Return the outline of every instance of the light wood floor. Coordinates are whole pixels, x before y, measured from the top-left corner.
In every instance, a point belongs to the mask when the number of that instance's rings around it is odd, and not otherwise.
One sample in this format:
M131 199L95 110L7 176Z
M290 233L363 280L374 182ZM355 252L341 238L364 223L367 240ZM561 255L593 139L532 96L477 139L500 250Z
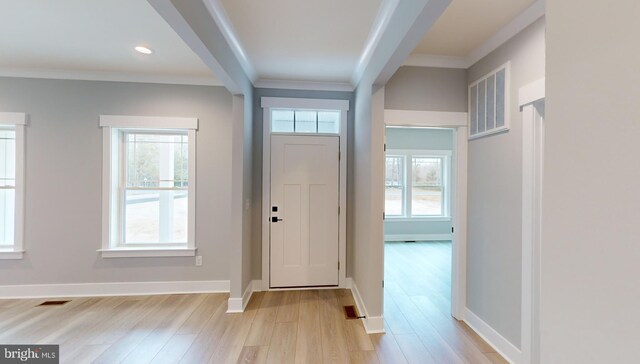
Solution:
M447 288L449 273L444 265L448 247L443 242L431 245L416 244L411 248L420 247L420 255L399 244L387 245L387 259L385 299L386 334L366 335L360 320L345 320L342 306L354 303L348 290L317 290L255 293L244 314L226 314L228 294L201 294L89 298L74 298L63 306L37 306L43 299L17 300L0 300L0 344L20 343L59 344L63 363L286 363L503 363L502 359L466 326L454 320L447 314L448 296Z
M384 314L386 335L379 340L385 340L391 351L401 352L409 363L507 363L499 354L463 322L459 322L451 316L451 241L444 242L385 243L385 265Z

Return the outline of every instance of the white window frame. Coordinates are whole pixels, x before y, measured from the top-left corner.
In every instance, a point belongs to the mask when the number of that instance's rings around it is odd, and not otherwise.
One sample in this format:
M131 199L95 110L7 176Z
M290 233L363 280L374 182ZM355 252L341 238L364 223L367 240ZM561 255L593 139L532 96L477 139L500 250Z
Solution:
M12 245L8 247L6 246L0 248L0 259L22 259L24 254L24 227L25 169L25 129L27 117L25 113L5 112L0 112L0 127L5 128L10 128L15 130L15 144L16 148L15 153L15 179L14 240Z
M104 258L195 256L196 251L195 236L196 175L196 132L198 128L198 118L133 116L100 115L100 126L103 130L103 177L102 248L98 250ZM125 246L121 240L120 226L121 207L119 190L119 177L123 154L121 135L123 131L141 132L160 131L166 132L177 131L187 132L189 146L188 185L188 202L187 243L178 245L174 244L150 244L144 247L136 246Z
M385 219L395 221L451 221L451 196L450 189L451 167L451 160L452 152L447 150L431 150L409 149L388 149L385 157L400 156L404 158L404 174L403 215L385 215ZM412 202L412 169L411 165L414 157L435 158L440 158L443 160L442 169L443 207L443 214L431 216L419 215L414 216L411 214Z

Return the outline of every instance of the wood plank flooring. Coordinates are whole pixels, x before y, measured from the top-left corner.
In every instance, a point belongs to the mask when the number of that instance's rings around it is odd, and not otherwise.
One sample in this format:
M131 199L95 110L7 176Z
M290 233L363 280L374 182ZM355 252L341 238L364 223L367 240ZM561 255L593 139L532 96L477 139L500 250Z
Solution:
M463 322L456 321L450 314L451 300L451 241L423 242L407 243L389 242L385 243L385 265L384 314L386 334L379 337L373 336L379 347L383 347L388 353L380 357L380 361L399 363L443 363L500 364L507 363L499 354Z
M367 335L360 320L345 320L342 306L355 304L349 290L272 291L255 293L243 314L226 314L228 294L209 294L71 298L69 303L59 306L37 306L45 299L0 300L0 343L7 344L39 343L60 345L62 363L292 363L506 363L467 326L449 316L450 244L443 243L386 244L385 311L386 334Z

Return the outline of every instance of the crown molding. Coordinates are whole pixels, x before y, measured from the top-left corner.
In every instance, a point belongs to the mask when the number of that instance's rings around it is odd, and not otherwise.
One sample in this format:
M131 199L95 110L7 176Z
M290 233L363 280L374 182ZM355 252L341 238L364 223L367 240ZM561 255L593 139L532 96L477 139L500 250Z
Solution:
M116 82L150 83L163 84L191 85L208 86L224 86L215 76L177 76L148 74L129 72L82 71L58 69L22 68L4 68L0 67L0 77L29 78L72 80L105 81Z
M538 0L509 23L499 30L480 46L475 49L466 57L468 66L470 67L477 62L486 56L540 18L545 15L545 0Z
M350 83L332 82L297 81L293 80L292 81L284 80L259 80L254 83L255 88L291 89L294 90L305 90L328 91L341 91L352 92L354 89Z
M258 77L255 68L249 59L247 54L240 41L240 40L224 7L220 0L205 0L204 3L214 20L235 56L249 79L254 85Z
M411 54L404 63L403 66L414 66L444 68L456 68L467 69L485 57L533 23L545 15L545 0L538 0L520 14L509 23L495 33L487 40L464 57L435 55L420 53Z

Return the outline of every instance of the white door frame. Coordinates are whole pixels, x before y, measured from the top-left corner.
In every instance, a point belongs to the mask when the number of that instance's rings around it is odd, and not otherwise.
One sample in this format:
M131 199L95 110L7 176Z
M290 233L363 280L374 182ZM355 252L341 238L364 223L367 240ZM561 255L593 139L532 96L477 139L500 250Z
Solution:
M452 170L455 170L455 177L451 182L452 202L451 206L452 216L452 224L454 231L452 239L451 314L458 320L463 320L463 313L466 306L466 263L467 241L467 160L468 128L466 112L443 112L421 111L393 110L385 109L385 126L428 127L450 128L454 130L454 144L455 156L452 160Z
M340 131L338 135L340 140L339 195L339 288L346 288L346 224L347 208L346 204L347 178L347 113L349 109L349 100L264 97L261 97L261 105L263 109L263 157L262 186L262 280L261 284L263 292L270 290L270 261L269 257L270 245L270 212L271 172L270 168L271 158L271 109L300 109L340 111ZM304 134L290 133L297 136L304 136ZM324 134L309 134L313 136ZM304 289L300 287L295 289ZM317 289L319 287L311 287Z
M523 147L522 166L523 170L522 189L522 307L521 343L522 364L539 363L539 327L540 277L541 219L544 143L544 125L543 116L539 107L544 104L545 94L545 79L542 78L519 89L519 106L522 113L523 131Z

